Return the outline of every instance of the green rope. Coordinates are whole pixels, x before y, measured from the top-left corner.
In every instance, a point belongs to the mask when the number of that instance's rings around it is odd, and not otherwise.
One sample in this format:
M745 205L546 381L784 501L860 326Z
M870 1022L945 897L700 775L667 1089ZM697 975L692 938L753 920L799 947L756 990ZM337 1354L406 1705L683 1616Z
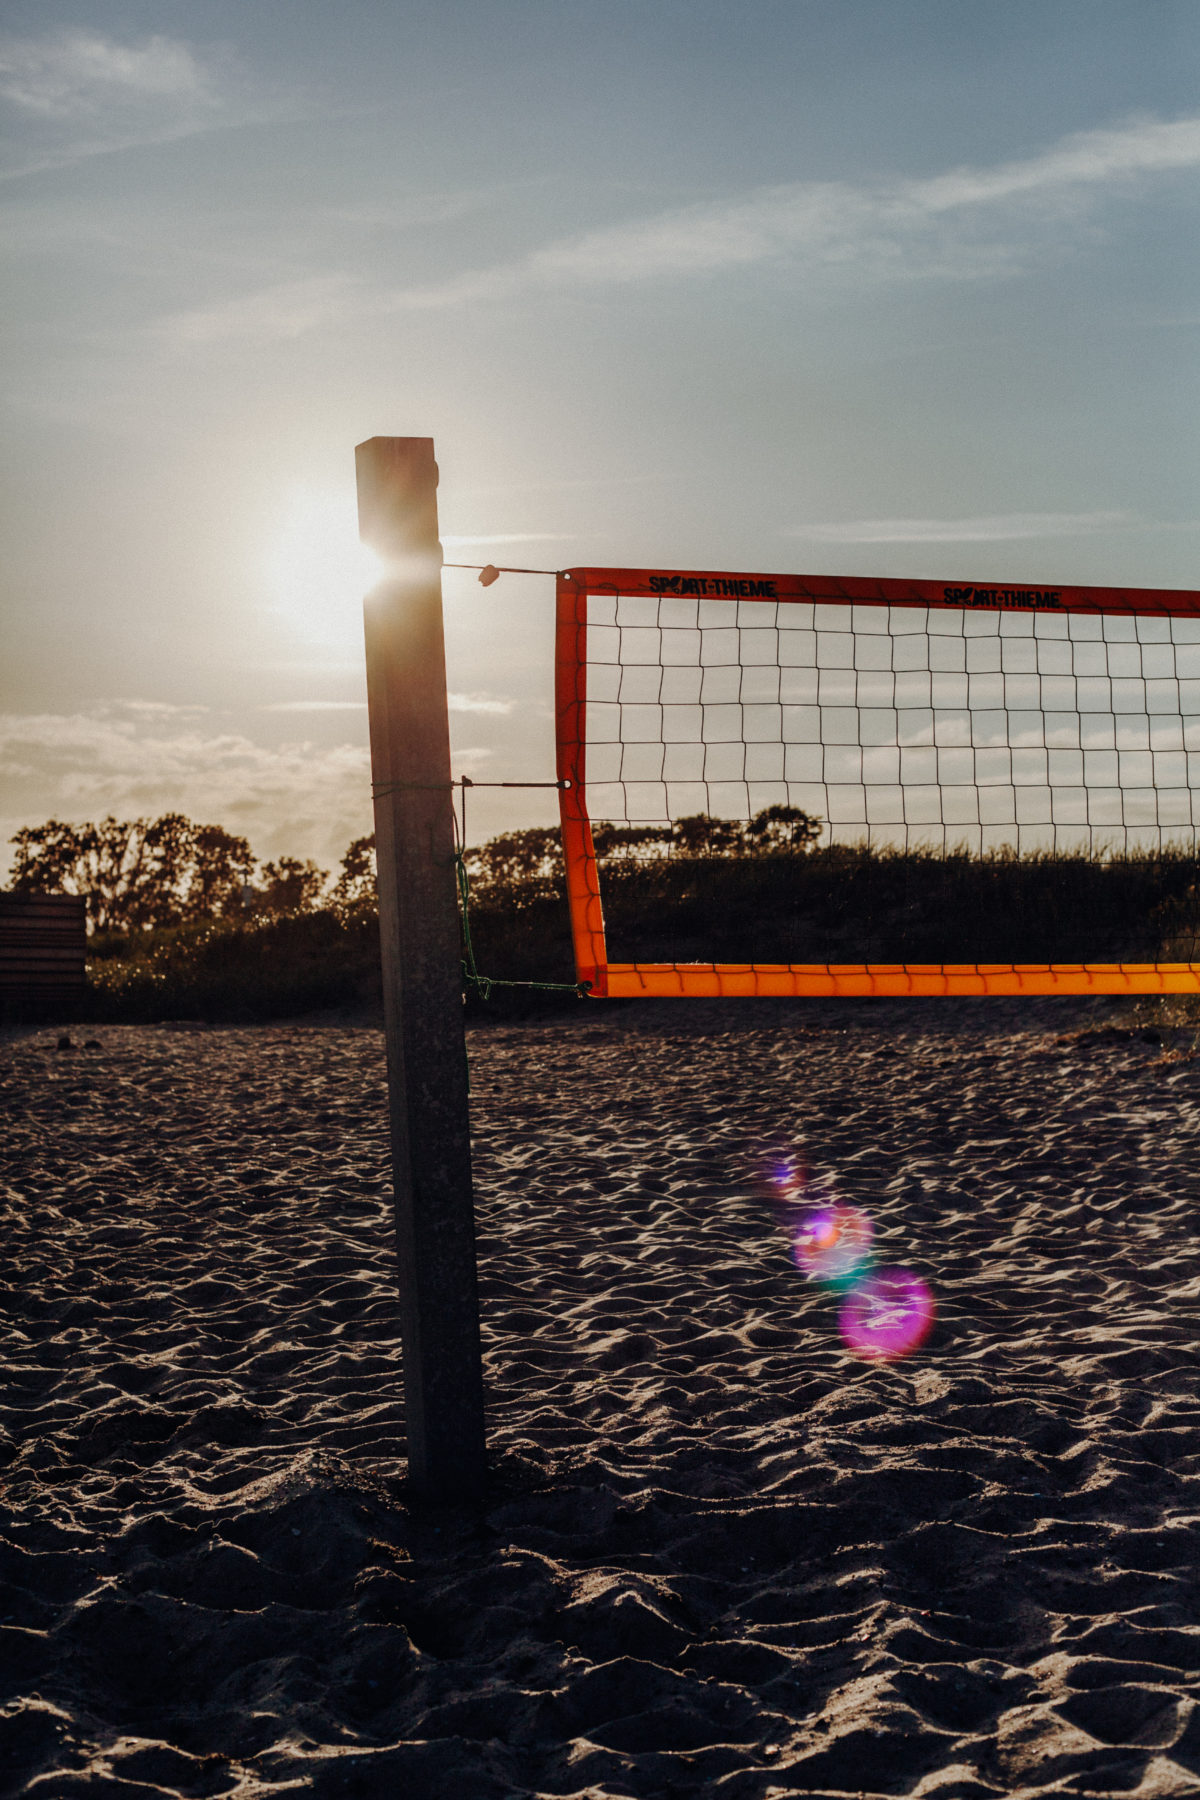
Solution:
M471 932L469 904L470 886L465 860L465 850L460 843L455 849L455 857L462 926L463 947L462 970L465 984L486 1001L494 988L524 988L539 991L573 992L582 999L590 992L592 984L586 981L573 983L511 980L481 975L478 969Z

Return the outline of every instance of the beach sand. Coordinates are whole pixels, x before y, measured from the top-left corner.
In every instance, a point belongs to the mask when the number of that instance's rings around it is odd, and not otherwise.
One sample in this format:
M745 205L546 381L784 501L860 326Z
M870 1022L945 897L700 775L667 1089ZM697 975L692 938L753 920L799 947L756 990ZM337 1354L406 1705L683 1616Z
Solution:
M368 1027L75 1028L70 1051L45 1027L0 1045L6 1322L0 1390L0 1794L47 1797L354 1795L364 1800L504 1800L504 1796L1077 1796L1200 1794L1200 1245L1200 1065L1111 1022L1111 1007L978 1003L586 1006L552 1024L480 1025L469 1032L493 1495L482 1514L429 1512L406 1493L381 1033ZM941 1308L934 1335L914 1356L885 1367L854 1360L839 1341L836 1296L800 1277L761 1180L768 1155L796 1151L876 1220L879 1258L923 1273Z

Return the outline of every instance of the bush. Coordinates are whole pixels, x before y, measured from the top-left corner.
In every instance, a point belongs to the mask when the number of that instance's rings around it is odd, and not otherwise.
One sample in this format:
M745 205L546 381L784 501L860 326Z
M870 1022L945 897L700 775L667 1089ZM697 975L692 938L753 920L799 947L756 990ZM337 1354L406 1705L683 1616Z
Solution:
M373 912L348 916L325 910L246 922L224 921L174 927L142 935L98 937L88 946L89 1016L98 1020L138 1022L165 1018L234 1021L252 1021L334 1007L379 1006L380 994L378 924Z
M650 827L597 826L610 957L615 961L705 961L974 963L1193 960L1200 944L1200 859L1183 849L1099 858L1080 853L985 854L813 844L811 820L787 808L739 826L700 818L678 822L673 833ZM315 910L184 923L149 931L97 934L90 942L91 1016L108 1019L263 1019L334 1007L379 1006L381 987L371 839L351 845L332 904ZM553 1012L578 1005L558 832L541 828L507 834L469 853L471 941L479 975L503 983L561 983L563 992L497 985L486 1000L467 984L471 1014L492 1019Z
M753 858L675 857L660 862L614 865L604 876L609 953L614 961L719 960L801 962L1051 962L1189 960L1177 946L1195 940L1198 910L1194 889L1200 873L1195 854L1173 850L1100 859L1081 853L984 854L833 845L800 854Z

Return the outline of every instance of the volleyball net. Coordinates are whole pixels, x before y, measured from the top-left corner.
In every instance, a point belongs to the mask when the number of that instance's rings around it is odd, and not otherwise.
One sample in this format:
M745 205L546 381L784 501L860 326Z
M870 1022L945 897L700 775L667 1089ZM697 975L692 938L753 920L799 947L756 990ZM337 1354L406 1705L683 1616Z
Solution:
M557 577L556 726L562 836L578 978L597 996L1137 993L1200 992L1200 958L1192 913L1200 806L1200 592L580 567Z

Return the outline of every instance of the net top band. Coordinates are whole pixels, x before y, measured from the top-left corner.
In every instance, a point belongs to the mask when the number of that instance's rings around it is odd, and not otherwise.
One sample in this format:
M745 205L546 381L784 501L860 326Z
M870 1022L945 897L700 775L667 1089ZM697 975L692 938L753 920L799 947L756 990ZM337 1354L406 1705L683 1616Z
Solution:
M1058 613L1074 612L1200 617L1200 590L1141 589L1088 586L1045 586L884 578L715 571L581 567L560 572L559 581L585 593L658 598L676 598L929 607L962 611Z

